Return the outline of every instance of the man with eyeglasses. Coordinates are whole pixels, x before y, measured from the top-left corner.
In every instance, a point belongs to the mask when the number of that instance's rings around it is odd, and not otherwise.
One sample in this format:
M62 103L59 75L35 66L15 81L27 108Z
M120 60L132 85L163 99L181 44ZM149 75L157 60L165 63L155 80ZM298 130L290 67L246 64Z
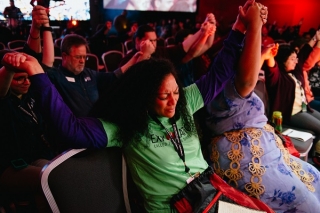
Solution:
M0 64L0 93L0 136L1 140L0 147L0 200L5 197L7 200L14 201L22 198L31 203L36 202L36 210L32 204L28 206L31 212L50 212L50 209L40 187L39 176L43 166L56 156L52 142L48 136L46 126L41 114L36 106L34 95L29 89L31 84L28 77L28 74L23 72L15 73L11 70L5 68ZM9 51L2 50L1 49L0 56L2 56Z
M88 116L92 109L100 94L104 92L111 84L115 80L120 77L131 64L136 62L136 57L127 64L118 69L113 72L108 73L104 72L99 72L85 67L86 60L89 49L88 44L85 38L76 34L72 34L66 35L62 41L60 49L61 49L62 62L59 67L53 67L54 57L54 51L51 31L46 9L41 6L35 6L32 13L32 24L25 52L31 55L35 56L40 53L37 58L40 59L41 54L43 53L43 66L50 79L74 114L79 117ZM43 50L41 49L40 34L42 30L43 42Z

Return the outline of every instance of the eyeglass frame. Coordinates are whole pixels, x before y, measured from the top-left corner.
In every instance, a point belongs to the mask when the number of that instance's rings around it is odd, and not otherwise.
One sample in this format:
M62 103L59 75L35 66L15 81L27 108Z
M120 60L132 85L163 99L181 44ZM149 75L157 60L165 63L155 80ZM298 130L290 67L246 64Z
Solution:
M15 80L17 84L22 84L26 82L26 80L30 81L29 77L27 76L20 76L12 79ZM20 79L22 80L17 80Z
M78 60L85 59L83 60L88 60L89 59L88 55L73 55L66 53L66 55L70 56L75 59Z

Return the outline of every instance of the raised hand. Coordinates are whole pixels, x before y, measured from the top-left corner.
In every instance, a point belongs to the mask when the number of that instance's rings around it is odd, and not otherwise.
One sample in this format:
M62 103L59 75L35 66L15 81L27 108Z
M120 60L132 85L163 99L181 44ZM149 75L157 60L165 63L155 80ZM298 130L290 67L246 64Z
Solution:
M247 28L250 26L257 26L262 27L262 25L264 22L262 18L261 17L261 9L265 7L259 3L253 2L246 12L245 12L243 8L240 8L239 11L239 18L241 21L246 27ZM265 16L266 15L262 16L265 17Z
M49 26L49 19L48 15L49 11L48 9L42 6L38 5L34 7L32 11L32 23L35 28L40 29L41 26Z
M212 24L216 24L216 20L214 15L212 14L214 13L208 13L204 22L204 23L207 22L211 23Z
M207 35L205 36L210 36L215 34L216 30L216 25L209 22L206 22L202 24L201 27L201 32L205 33Z
M243 33L245 33L247 29L247 27L245 23L242 21L245 21L241 18L246 14L248 10L255 2L255 0L248 0L245 4L244 6L239 6L239 13L235 22L232 28L233 30L237 30ZM265 24L267 21L268 12L268 8L265 6L259 3L257 3L259 8L260 8L260 17L263 24Z

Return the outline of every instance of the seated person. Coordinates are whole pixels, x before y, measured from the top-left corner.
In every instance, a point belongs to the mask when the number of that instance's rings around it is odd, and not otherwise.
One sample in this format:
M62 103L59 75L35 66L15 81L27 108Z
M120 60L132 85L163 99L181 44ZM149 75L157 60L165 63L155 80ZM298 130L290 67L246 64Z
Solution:
M54 57L54 48L51 30L46 8L39 6L34 6L32 13L32 24L27 44L24 50L27 53L37 57L41 61L42 56L44 68L51 81L56 87L66 103L75 114L77 116L88 116L94 104L102 93L111 85L113 81L120 77L124 73L128 67L136 62L138 58L134 57L121 67L113 72L108 73L104 72L98 72L85 67L86 59L86 55L89 49L88 44L85 38L79 35L74 34L66 35L63 39L61 45L62 64L58 67L53 67ZM43 48L41 47L40 30L43 29Z
M266 66L265 72L266 86L268 93L268 98L270 105L270 114L274 111L278 111L282 112L283 119L283 123L289 126L313 131L316 137L313 142L314 142L313 151L316 153L313 159L315 164L320 165L320 141L319 143L320 135L320 112L317 111L311 108L306 99L305 85L305 81L303 73L303 65L311 52L313 48L309 45L304 45L298 54L294 48L289 45L275 45L276 51L266 51L263 56Z
M268 119L264 114L264 105L258 96L254 93L254 89L257 82L260 69L261 47L261 31L262 21L256 18L250 22L245 22L247 29L245 42L234 78L227 82L222 92L217 95L217 97L206 106L208 114L206 121L207 125L210 129L213 136L211 143L212 148L211 155L212 165L215 171L231 185L251 196L259 199L265 203L276 212L317 212L320 207L320 190L319 171L310 164L289 154L288 150L283 147L282 141L275 133L273 127L267 124ZM285 97L289 95L281 92L282 104L287 103ZM274 43L267 52L263 52L263 57L269 55ZM250 8L246 14L253 12ZM251 48L246 48L249 43ZM293 58L293 62L296 62L296 58ZM279 76L279 74L273 73L273 75ZM274 65L269 69L274 69ZM266 22L266 16L263 21ZM253 32L260 32L259 34Z
M306 45L311 45L309 46L313 47L312 51L303 66L303 71L305 83L305 89L307 101L310 106L314 109L320 112L320 94L314 95L312 90L317 90L317 86L318 88L320 87L315 85L320 84L319 77L320 77L317 72L317 68L319 67L320 63L320 30L318 30L314 36Z
M151 54L151 57L161 58L165 58L170 60L175 66L179 66L182 63L186 63L193 58L198 56L202 54L212 46L214 38L214 35L211 35L207 41L203 45L200 52L198 52L198 55L193 55L188 57L188 60L182 61L186 54L189 50L191 46L195 44L195 43L199 38L200 33L201 35L201 30L200 30L191 36L189 36L180 44L168 47L157 46L157 37L156 30L152 27L146 24L144 25L140 25L137 30L133 37L133 43L134 43L132 51L125 55L121 62L119 66L121 66L129 61L129 60L136 52L141 51L145 52L146 51ZM147 49L145 50L140 47L141 42L145 41L148 40L152 43L153 49L149 50ZM204 23L215 23L215 16L211 13L208 14Z
M0 195L10 199L26 199L35 200L39 212L51 212L42 190L39 177L43 166L49 162L56 154L53 148L53 144L49 143L46 126L41 114L36 106L36 102L33 93L28 90L31 84L27 73L15 73L11 70L3 67L0 70L0 135L1 139L0 148Z

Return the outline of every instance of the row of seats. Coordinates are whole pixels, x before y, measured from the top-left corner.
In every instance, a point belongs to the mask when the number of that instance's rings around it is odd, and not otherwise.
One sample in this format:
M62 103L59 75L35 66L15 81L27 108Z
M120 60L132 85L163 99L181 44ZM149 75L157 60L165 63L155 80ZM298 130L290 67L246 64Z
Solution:
M26 42L25 40L15 40L8 42L6 46L4 43L0 42L0 50L8 49L14 51L18 51L22 50Z

